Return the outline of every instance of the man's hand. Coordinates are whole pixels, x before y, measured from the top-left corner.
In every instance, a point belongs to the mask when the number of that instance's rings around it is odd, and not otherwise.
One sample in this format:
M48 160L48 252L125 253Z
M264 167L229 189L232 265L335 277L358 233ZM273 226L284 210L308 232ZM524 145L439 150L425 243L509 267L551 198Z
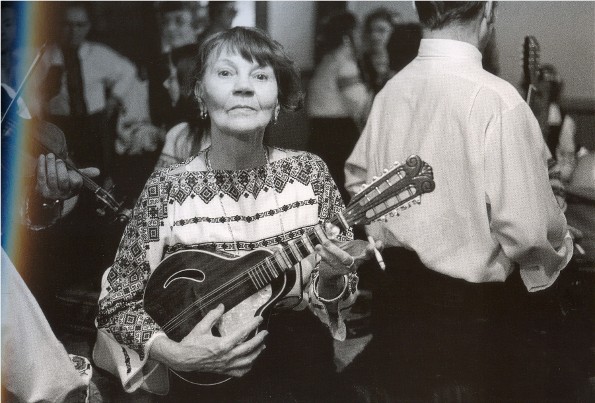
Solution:
M56 159L55 155L51 153L46 156L40 154L37 164L37 177L35 191L44 198L54 200L66 200L78 194L83 184L83 177L77 172L67 169L66 164L60 159ZM98 176L100 172L98 168L80 168L80 172L90 178Z
M151 358L164 363L174 370L185 371L196 371L221 374L236 377L242 376L249 372L255 360L265 348L264 341L268 331L261 331L249 340L244 341L262 322L262 317L256 317L235 332L227 336L219 337L213 335L211 329L219 320L225 311L222 304L208 313L183 340L178 343L166 337L158 338L154 341L149 353Z

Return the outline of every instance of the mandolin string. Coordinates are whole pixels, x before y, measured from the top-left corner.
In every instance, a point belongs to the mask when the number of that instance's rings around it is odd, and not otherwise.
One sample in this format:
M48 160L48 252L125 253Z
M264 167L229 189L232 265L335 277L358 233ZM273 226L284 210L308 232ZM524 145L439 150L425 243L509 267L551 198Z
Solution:
M229 281L206 295L203 299L198 300L191 304L177 315L170 319L162 328L166 332L171 330L177 327L198 310L195 307L203 304L208 305L217 298L208 299L215 294L215 297L225 295L238 287L247 281L253 281L250 277L249 273L253 272L260 267L266 271L266 266L265 261L273 259L273 256L269 256L262 261L253 266L245 272ZM228 289L223 292L219 292L222 288L229 287ZM273 280L271 280L266 284L268 285ZM230 286L233 282L237 282L237 283ZM199 311L203 307L198 307Z
M179 314L170 319L163 327L165 332L165 327L171 326L170 325L179 319L185 320L187 318L196 311L191 312L189 315L186 315L187 312L195 306L203 303L208 305L217 298L207 299L214 295L225 295L225 293L221 293L220 290L233 284L231 289L235 289L238 286L248 281L252 281L249 274L260 265L262 265L266 259L269 259L273 256L269 256L262 261L251 267L245 272L233 278L205 295L203 298L196 301L189 305L186 309L182 310ZM238 279L240 283L234 284L233 283L238 281ZM177 324L173 327L176 327L180 324Z
M163 326L163 330L167 332L176 328L198 311L202 309L202 305L208 306L220 296L224 296L241 285L250 280L249 275L248 277L246 272L239 276L225 284L225 290L221 292L215 292L215 290L207 295L203 298L196 301L191 304L184 310L169 321ZM238 280L241 280L235 284L229 285ZM224 288L224 286L220 286L217 290Z

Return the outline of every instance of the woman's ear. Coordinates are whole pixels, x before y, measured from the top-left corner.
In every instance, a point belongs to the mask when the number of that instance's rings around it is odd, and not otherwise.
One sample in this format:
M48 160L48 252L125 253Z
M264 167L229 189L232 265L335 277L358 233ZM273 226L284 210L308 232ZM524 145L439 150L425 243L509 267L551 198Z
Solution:
M194 95L199 105L203 103L202 98L203 92L202 87L202 83L199 81L197 81L194 87Z

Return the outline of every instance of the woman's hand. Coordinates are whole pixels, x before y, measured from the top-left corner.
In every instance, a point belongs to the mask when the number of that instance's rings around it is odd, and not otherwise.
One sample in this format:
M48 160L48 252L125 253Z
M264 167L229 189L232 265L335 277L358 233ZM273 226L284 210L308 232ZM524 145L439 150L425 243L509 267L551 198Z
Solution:
M344 275L356 272L358 267L365 261L374 256L374 248L382 249L382 245L378 240L375 246L368 242L361 240L354 240L346 242L339 242L334 239L339 228L327 225L326 232L330 239L320 245L316 246L316 252L320 257L318 293L321 297L329 299L335 298L344 286Z
M65 162L57 158L51 153L46 156L42 155L39 156L37 165L36 192L44 198L54 200L66 200L78 194L83 184L83 177L78 173L67 169ZM99 175L99 169L95 168L84 168L79 171L89 177L95 177Z
M219 320L225 311L223 305L219 305L205 316L184 339L178 343L164 337L156 339L150 349L151 358L164 363L174 370L185 371L195 371L215 373L236 377L242 376L249 372L255 360L265 348L264 341L268 331L261 331L248 341L244 340L262 323L262 317L256 317L244 326L228 336L219 337L212 334L211 329Z

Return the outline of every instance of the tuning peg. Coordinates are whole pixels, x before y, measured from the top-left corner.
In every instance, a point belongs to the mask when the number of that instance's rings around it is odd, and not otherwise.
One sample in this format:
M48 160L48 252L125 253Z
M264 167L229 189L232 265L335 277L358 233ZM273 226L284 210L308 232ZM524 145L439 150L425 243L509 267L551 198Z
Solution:
M373 176L372 179L374 181L375 181L379 178L377 176Z
M384 174L388 173L388 169L386 167L383 171L383 175Z

